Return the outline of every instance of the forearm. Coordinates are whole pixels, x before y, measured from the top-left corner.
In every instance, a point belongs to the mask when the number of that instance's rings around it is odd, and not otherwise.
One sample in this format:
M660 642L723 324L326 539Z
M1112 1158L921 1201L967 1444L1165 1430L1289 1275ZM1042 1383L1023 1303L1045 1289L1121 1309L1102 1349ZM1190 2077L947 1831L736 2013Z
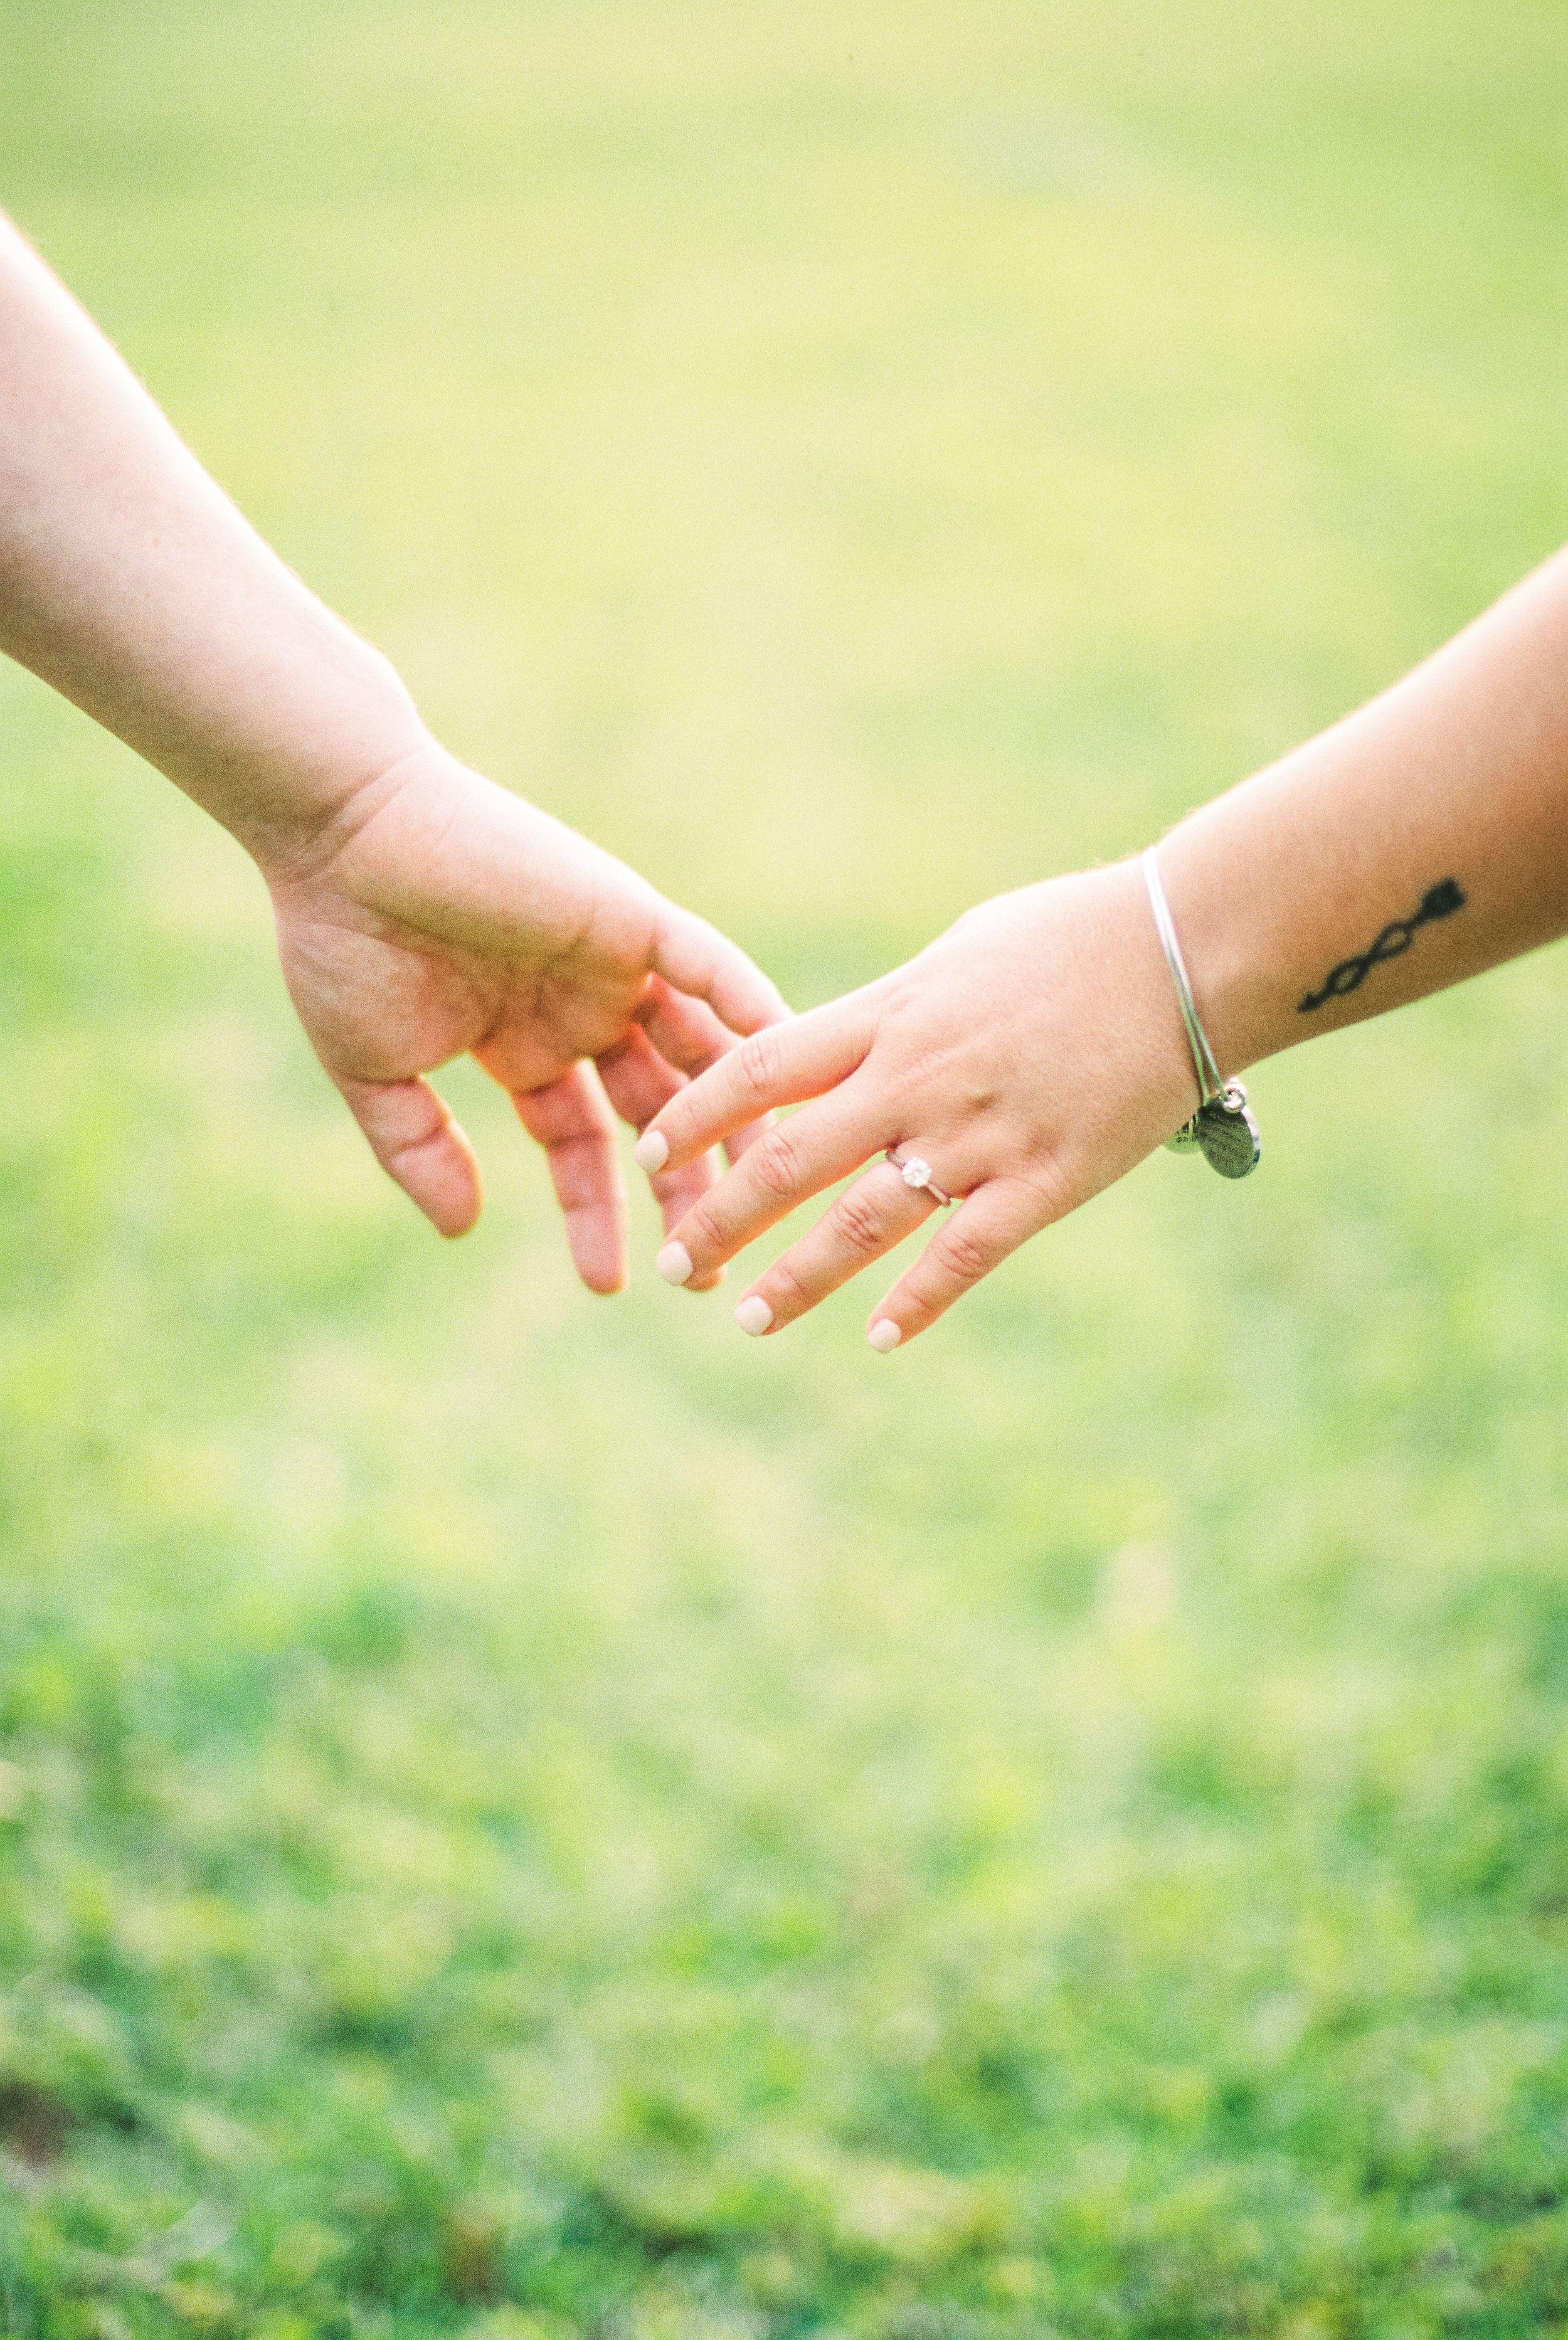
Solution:
M1185 820L1160 845L1160 866L1201 1014L1221 1067L1230 1073L1305 1038L1423 996L1568 932L1568 553L1560 553L1402 681L1355 714Z
M305 851L356 792L423 742L423 727L390 664L323 606L269 550L204 471L95 327L9 223L0 218L0 645L155 764L234 833L266 867L285 866Z

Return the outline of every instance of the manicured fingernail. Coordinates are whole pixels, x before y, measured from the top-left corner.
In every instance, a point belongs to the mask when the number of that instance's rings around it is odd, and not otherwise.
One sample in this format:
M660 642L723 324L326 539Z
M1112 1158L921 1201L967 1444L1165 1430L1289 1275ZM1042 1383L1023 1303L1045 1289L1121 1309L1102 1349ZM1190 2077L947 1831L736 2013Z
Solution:
M869 1330L867 1337L873 1349L881 1353L888 1353L898 1345L901 1339L901 1331L897 1323L889 1318L878 1321Z
M693 1274L693 1262L686 1247L679 1242L670 1242L664 1245L656 1255L655 1264L657 1271L665 1281L673 1285L684 1285Z
M644 1172L653 1174L662 1168L669 1158L670 1149L666 1137L657 1130L648 1129L638 1140L633 1149L634 1160Z
M756 1336L765 1333L773 1321L773 1312L768 1303L758 1294L753 1294L743 1300L735 1310L735 1321L746 1334Z

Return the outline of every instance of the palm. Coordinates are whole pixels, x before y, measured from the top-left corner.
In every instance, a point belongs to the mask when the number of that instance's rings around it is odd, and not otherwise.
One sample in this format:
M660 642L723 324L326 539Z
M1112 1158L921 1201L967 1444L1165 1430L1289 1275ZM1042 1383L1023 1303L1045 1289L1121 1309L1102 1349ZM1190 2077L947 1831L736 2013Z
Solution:
M313 1045L387 1169L446 1234L463 1232L479 1212L479 1181L469 1145L422 1076L467 1051L512 1096L524 1123L548 1151L580 1269L596 1288L614 1288L624 1277L623 1206L605 1096L584 1060L594 1060L619 1111L640 1126L690 1071L713 1059L730 1036L706 1000L749 1029L778 1012L776 995L737 950L598 848L432 748L323 868L275 887L280 950L291 993Z

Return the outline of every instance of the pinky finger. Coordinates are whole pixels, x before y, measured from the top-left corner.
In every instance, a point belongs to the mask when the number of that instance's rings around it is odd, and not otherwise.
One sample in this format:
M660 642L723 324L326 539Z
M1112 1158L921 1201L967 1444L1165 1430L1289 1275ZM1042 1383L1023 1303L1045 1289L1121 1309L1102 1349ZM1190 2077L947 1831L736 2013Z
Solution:
M877 1307L868 1325L868 1341L879 1353L888 1353L924 1330L1049 1219L1039 1194L1020 1181L1000 1178L986 1182L944 1219L918 1259Z

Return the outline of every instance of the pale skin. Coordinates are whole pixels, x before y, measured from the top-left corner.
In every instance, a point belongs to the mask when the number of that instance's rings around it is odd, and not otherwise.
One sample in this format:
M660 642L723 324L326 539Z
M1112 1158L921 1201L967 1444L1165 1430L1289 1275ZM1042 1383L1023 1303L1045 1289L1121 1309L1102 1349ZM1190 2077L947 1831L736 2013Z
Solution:
M593 844L461 764L432 738L390 664L310 593L239 515L77 304L15 229L0 218L0 646L131 745L221 821L253 855L272 894L283 974L307 1034L382 1165L444 1235L463 1234L478 1216L482 1195L471 1146L425 1076L467 1051L511 1093L524 1126L545 1150L578 1271L594 1291L615 1291L626 1278L626 1197L617 1158L614 1112L640 1128L693 1074L785 1011L775 989L734 945ZM669 1226L684 1215L718 1171L699 1148L652 1181ZM738 1124L731 1154L752 1135Z
M752 1037L663 1106L636 1148L644 1167L678 1168L766 1110L809 1099L695 1203L659 1256L668 1281L698 1284L798 1204L871 1162L810 1230L751 1284L736 1310L743 1330L776 1334L939 1212L927 1246L871 1313L867 1337L884 1352L920 1334L1020 1244L1121 1176L1192 1115L1198 1101L1194 1066L1137 860L1035 884L978 907L904 967L842 999ZM1560 552L1408 676L1358 711L1182 821L1158 846L1159 868L1204 1027L1226 1076L1302 1040L1418 998L1568 933L1568 552ZM1417 923L1392 954L1353 965L1449 879L1464 902ZM878 1158L888 1147L920 1157L958 1207L945 1210Z

